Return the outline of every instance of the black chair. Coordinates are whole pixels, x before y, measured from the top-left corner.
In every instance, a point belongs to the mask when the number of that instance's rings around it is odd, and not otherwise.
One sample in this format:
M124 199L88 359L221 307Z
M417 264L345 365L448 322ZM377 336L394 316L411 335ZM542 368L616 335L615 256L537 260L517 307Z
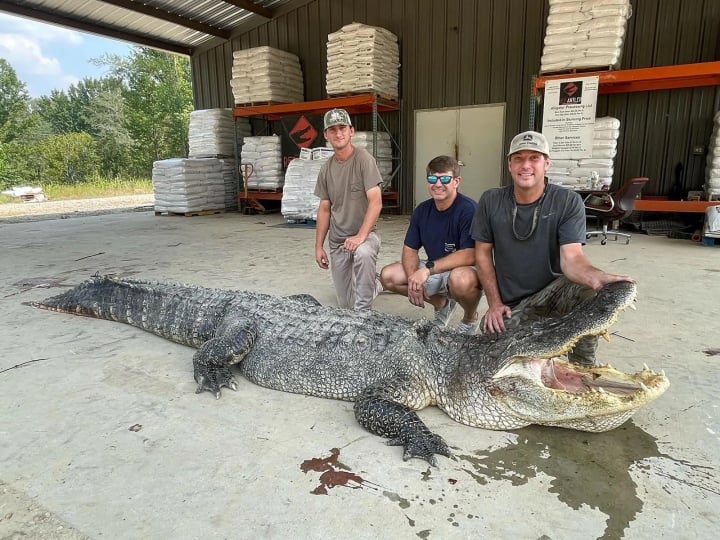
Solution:
M602 236L601 244L606 245L608 235L614 236L616 241L618 236L626 238L626 245L630 242L631 235L614 229L608 229L614 221L618 221L629 216L634 209L636 199L649 179L648 178L633 178L628 181L615 192L594 192L587 195L584 200L586 216L597 218L602 226L601 230L595 230L587 231L586 236L587 240L593 236Z

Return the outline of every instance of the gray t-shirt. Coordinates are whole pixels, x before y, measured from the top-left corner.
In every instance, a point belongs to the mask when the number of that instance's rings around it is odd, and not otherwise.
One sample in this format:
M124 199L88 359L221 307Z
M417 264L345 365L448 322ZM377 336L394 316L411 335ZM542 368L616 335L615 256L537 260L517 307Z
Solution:
M574 191L548 183L543 199L531 204L514 204L513 185L487 190L481 195L470 232L474 240L493 244L494 263L499 290L503 303L512 307L526 297L539 291L562 274L560 263L560 246L572 243L584 243L586 238L585 213L581 197ZM535 231L530 234L537 208L537 223ZM517 209L514 221L513 215L516 205Z
M345 239L356 234L363 222L368 206L368 201L366 193L369 189L382 184L382 178L374 157L365 149L355 147L350 157L344 161L339 161L332 157L321 167L315 188L314 194L322 200L329 200L331 205L331 217L328 238L331 249L341 246Z

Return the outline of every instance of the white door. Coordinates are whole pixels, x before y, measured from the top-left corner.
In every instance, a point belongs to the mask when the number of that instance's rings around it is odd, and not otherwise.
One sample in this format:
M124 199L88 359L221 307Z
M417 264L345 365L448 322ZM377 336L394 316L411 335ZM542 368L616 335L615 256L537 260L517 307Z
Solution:
M428 198L425 169L430 160L439 155L449 155L456 158L462 163L460 192L477 201L482 193L489 188L500 186L505 161L502 156L504 125L504 104L485 105L464 107L420 110L415 111L415 139L414 206Z

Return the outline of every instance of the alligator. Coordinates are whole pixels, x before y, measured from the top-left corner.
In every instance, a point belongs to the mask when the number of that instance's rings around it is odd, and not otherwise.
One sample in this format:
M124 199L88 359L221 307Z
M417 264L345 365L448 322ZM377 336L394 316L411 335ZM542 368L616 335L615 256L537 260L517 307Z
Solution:
M605 335L624 309L635 306L636 284L629 282L609 284L569 313L559 318L540 320L500 334L462 335L423 319L415 320L375 311L352 311L323 306L310 295L278 296L248 291L214 289L185 284L136 280L96 275L64 293L30 305L40 308L125 323L197 349L193 362L197 393L208 391L220 398L222 388L238 389L231 368L238 364L240 373L255 384L282 391L354 402L354 416L367 431L389 439L386 444L404 446L403 459L421 458L436 466L436 455L451 456L447 443L424 424L415 411L434 404L456 421L469 426L497 430L511 430L535 424L595 432L607 431L621 425L639 409L660 396L670 384L664 373L655 373L646 367L634 374L621 372L608 365L580 367L561 358L584 335Z

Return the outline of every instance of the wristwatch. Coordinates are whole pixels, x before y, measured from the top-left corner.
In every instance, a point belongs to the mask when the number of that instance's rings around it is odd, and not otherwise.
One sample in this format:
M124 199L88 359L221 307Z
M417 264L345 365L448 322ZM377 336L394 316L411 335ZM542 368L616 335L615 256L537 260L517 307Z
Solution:
M435 265L434 261L428 261L425 263L425 267L429 270L431 275L433 274L433 270Z

